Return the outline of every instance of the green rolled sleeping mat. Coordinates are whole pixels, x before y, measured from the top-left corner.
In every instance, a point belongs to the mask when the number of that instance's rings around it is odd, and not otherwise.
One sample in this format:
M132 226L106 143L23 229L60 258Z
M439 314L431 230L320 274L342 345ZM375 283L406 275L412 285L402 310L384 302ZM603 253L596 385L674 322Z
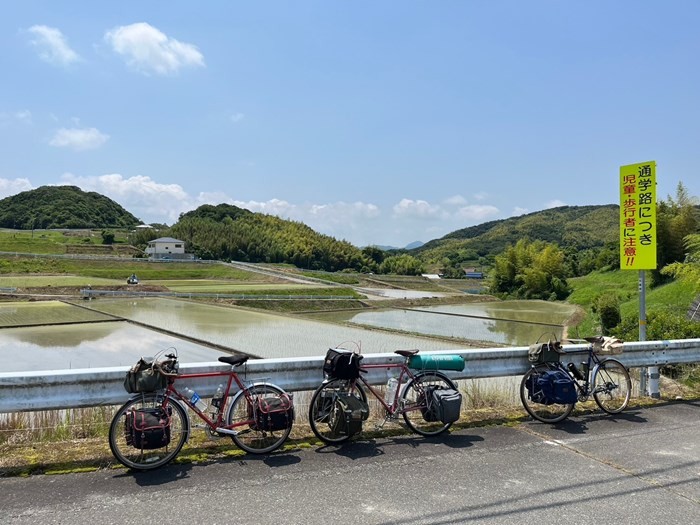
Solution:
M408 366L413 369L422 370L445 370L462 371L466 365L463 357L458 355L440 354L417 354L410 357L408 362Z

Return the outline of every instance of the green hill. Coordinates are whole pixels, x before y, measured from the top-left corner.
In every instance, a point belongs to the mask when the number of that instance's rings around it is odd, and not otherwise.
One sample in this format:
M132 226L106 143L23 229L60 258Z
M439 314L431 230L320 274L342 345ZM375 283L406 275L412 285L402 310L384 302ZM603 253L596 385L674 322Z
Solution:
M231 260L251 262L290 263L302 268L331 271L336 271L348 268L364 270L370 262L360 249L345 241L339 241L332 237L318 233L303 223L282 219L275 216L252 212L227 204L205 205L182 215L177 223L170 229L170 235L185 241L190 249L200 257L208 259Z
M36 189L20 193L0 200L0 227L16 229L37 229L122 228L131 228L142 222L111 199L95 192L85 192L74 186L43 186Z
M564 249L583 250L600 247L618 240L619 210L618 205L600 205L596 206L564 206L540 211L521 216L489 222L455 231L439 239L433 240L410 252L425 261L438 261L445 257L457 260L465 260L493 256L503 252L508 245L513 245L520 239L541 240L557 244Z

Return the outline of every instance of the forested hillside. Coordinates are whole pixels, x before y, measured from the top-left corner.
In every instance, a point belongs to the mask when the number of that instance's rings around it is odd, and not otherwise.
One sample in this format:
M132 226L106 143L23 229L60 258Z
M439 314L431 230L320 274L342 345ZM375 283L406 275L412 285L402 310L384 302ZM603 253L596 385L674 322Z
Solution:
M64 228L68 229L91 228L132 228L141 221L111 199L95 192L85 192L74 186L43 186L36 189L28 191L0 200L0 227L16 229L53 229Z
M602 205L600 206L566 206L549 209L507 219L494 221L455 231L439 239L431 241L410 252L425 261L439 261L445 258L452 260L472 260L482 257L490 258L501 253L510 245L514 245L521 239L540 240L556 244L566 251L579 251L602 247L609 243L618 243L619 211L618 205Z
M280 219L274 216L251 212L228 204L221 204L217 206L204 205L181 216L179 221L170 229L170 235L185 241L189 249L202 258L256 262L289 263L305 268L335 271L349 268L366 271L376 265L360 249L345 241L339 241L330 236L319 234L303 223Z

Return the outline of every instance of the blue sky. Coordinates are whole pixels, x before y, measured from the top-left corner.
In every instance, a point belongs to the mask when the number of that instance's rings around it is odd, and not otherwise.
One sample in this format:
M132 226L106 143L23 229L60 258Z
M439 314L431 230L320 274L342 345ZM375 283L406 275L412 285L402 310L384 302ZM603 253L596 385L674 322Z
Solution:
M695 196L700 195L700 100L700 3L695 1L392 1L198 2L172 1L3 1L0 25L0 198L45 185L71 184L107 195L146 222L174 223L180 214L205 203L227 203L304 222L318 231L357 244L402 245L437 238L460 228L560 205L619 203L618 166L656 159L659 199L674 194L679 181Z

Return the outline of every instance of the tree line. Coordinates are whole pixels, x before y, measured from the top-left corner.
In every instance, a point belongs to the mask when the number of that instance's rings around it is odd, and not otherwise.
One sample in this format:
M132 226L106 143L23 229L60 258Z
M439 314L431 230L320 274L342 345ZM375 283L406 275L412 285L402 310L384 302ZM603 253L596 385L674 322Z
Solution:
M367 273L396 273L408 275L418 275L424 271L422 263L416 258L407 254L389 254L375 247L358 248L346 241L320 234L301 222L285 220L275 216L252 212L227 204L205 205L181 215L177 223L164 232L135 232L130 241L143 246L157 236L168 235L184 241L188 250L203 259L292 264L300 268L333 272L346 270Z

